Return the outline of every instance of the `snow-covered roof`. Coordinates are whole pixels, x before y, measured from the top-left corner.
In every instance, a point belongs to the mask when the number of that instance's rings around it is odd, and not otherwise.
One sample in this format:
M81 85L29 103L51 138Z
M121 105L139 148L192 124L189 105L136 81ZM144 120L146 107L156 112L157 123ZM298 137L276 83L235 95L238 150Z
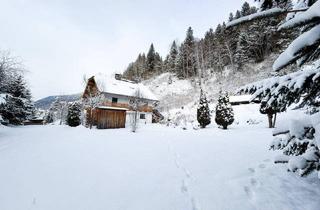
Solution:
M127 111L130 109L118 107L103 106L98 106L98 107L95 108L102 109L116 110L120 110Z
M251 95L238 95L236 96L231 96L230 95L229 100L231 103L236 102L250 102L253 96Z
M139 89L140 90L141 98L158 101L157 100L159 99L149 90L149 88L144 85L140 83L136 83L128 81L121 80L117 80L101 73L94 76L96 82L100 91L107 93L109 93L128 96L135 96L135 92Z

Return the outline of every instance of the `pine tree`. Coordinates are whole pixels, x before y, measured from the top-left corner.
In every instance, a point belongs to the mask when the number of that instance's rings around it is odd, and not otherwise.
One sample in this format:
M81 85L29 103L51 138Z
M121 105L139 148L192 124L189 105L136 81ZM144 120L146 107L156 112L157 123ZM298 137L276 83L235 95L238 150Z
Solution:
M182 59L183 71L183 77L186 78L193 77L197 75L197 63L195 49L195 40L193 35L193 31L191 27L189 27L186 34L186 37L181 47L180 52L180 59Z
M74 127L79 126L81 123L81 118L80 120L81 114L81 107L79 103L77 102L73 102L68 106L67 123L69 126Z
M204 128L211 123L211 119L209 105L205 94L201 88L200 97L200 99L198 108L197 109L197 119L202 129L203 128Z
M155 54L155 60L154 64L155 62L154 69L154 74L157 75L162 73L163 66L163 62L161 57L159 53L157 51Z
M223 94L220 91L220 93L217 106L216 107L216 113L215 120L217 124L223 127L223 129L225 129L234 122L234 115L233 110L229 101L229 97L227 93Z
M239 19L241 16L241 12L238 10L237 9L235 16L234 20L235 19Z
M172 43L168 57L168 66L167 71L172 72L174 72L176 68L176 62L178 55L179 51L178 53L178 48L175 41L172 42L174 43Z
M6 91L7 96L6 99L7 99L6 103L0 107L0 113L4 119L8 121L10 124L19 125L23 123L23 121L30 119L33 117L35 110L33 102L31 100L31 94L26 84L22 75L18 74L16 74L9 80L11 81L7 81L7 88L6 86L7 92Z
M280 112L278 107L276 101L273 102L275 103L269 104L265 101L262 101L260 105L260 109L259 109L261 114L266 114L268 118L269 128L273 128L275 127L276 119L276 115L279 111Z
M246 31L241 31L238 38L237 46L235 54L235 60L237 64L237 67L240 68L246 63L249 62L250 58L249 46L248 39L248 35Z
M215 33L211 27L205 34L205 36L203 40L203 46L204 64L204 68L206 69L213 68L216 59L215 56L215 49L216 45L215 38Z
M248 2L244 2L244 4L242 6L241 13L240 11L241 16L245 16L250 15L251 11L251 8Z
M153 43L152 43L149 49L147 56L146 65L147 63L147 72L146 72L148 76L153 73L154 73L156 64L156 55Z
M234 16L232 12L229 14L229 18L228 21L230 22L234 20Z

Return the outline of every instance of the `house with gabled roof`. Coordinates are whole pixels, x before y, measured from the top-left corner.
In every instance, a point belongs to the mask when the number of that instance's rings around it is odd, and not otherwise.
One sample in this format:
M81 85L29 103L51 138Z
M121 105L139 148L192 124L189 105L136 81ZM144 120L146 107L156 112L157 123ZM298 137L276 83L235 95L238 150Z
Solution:
M86 115L86 120L96 126L100 129L113 128L123 128L129 125L133 116L137 117L138 123L143 124L152 123L153 119L153 112L159 101L155 95L144 85L138 82L123 79L119 74L115 78L111 78L102 74L98 74L89 78L87 81L86 87L83 93L82 98L86 104L89 104L85 109ZM137 98L139 101L139 107L134 108L133 104ZM91 99L95 100L93 106L90 106ZM136 95L138 91L139 95Z

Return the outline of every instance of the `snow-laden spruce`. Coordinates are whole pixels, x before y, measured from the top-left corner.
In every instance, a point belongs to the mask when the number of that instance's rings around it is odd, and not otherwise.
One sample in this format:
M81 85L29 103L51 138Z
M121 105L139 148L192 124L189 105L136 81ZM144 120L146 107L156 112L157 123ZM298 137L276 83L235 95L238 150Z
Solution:
M81 110L82 108L80 103L78 102L71 102L73 103L69 104L68 109L67 120L67 124L72 127L76 127L80 125L81 123Z
M296 14L294 17L283 24L279 28L279 30L288 29L301 26L306 26L302 30L303 33L291 43L287 49L283 52L275 62L273 66L273 70L279 70L288 65L300 59L298 64L301 65L308 61L313 59L319 54L320 38L320 1L316 1L307 11L300 13Z
M218 99L218 103L216 107L216 111L215 122L224 129L225 129L234 122L234 115L232 107L229 101L229 98L228 93L223 93L221 91Z
M24 121L32 118L34 113L34 107L33 103L31 99L31 93L25 81L23 74L23 68L21 62L16 58L12 56L8 52L0 51L0 115L2 119L1 122L5 124L11 124L20 125Z
M277 129L274 130L274 136L276 136L274 140L271 144L270 148L274 150L283 150L283 155L275 158L275 163L288 163L288 169L293 172L297 172L299 175L304 176L309 174L313 171L319 169L320 165L320 154L319 150L320 140L319 135L316 131L320 126L320 113L318 113L310 116L306 116L302 119L296 120L292 120L288 123L280 125Z
M200 96L200 100L199 105L197 109L197 119L202 129L203 128L204 128L211 123L211 119L209 105L205 94L203 90L201 88Z

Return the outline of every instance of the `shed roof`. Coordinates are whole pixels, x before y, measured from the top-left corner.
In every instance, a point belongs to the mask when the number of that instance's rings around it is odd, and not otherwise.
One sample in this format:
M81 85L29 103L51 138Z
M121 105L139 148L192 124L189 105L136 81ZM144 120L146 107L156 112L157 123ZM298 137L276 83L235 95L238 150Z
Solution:
M230 95L229 100L231 103L236 102L250 102L253 96L251 95L238 95L236 96L231 96ZM257 100L252 100L255 101Z

